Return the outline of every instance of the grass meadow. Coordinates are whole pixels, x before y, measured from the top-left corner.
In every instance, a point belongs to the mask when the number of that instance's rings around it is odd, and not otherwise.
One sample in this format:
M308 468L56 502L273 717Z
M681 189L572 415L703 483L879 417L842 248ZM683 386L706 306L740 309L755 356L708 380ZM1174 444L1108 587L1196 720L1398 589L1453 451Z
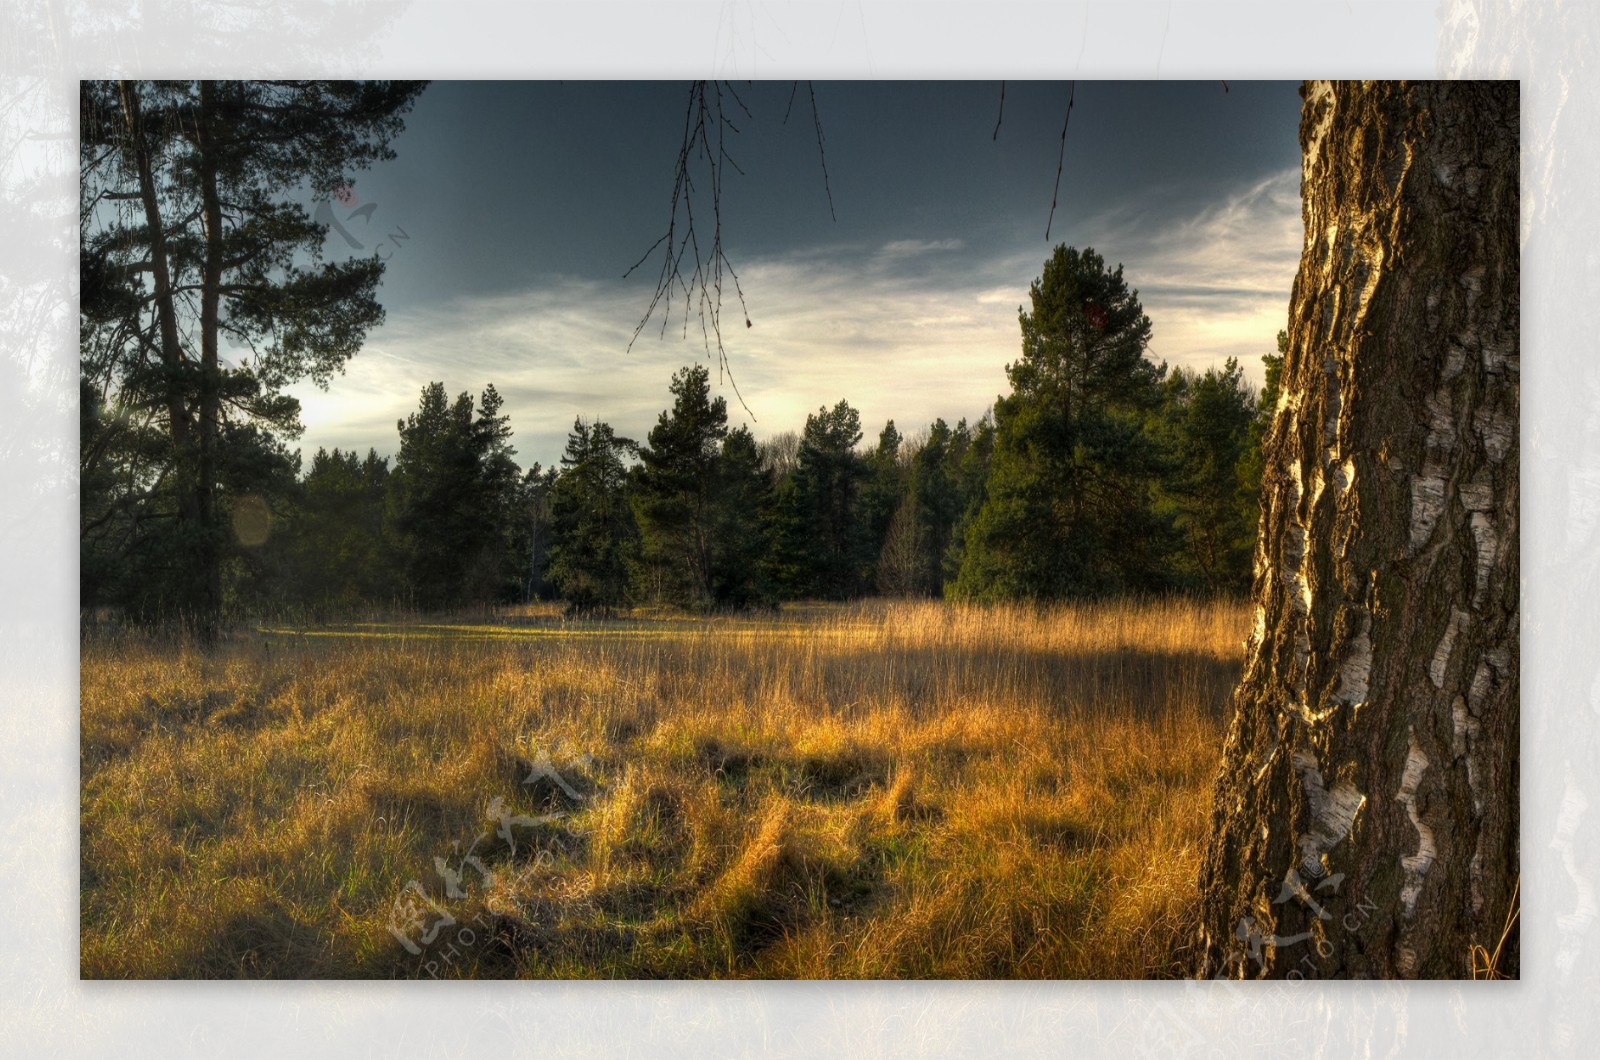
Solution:
M1041 609L888 602L788 607L776 615L703 619L639 613L607 621L564 620L555 608L520 608L486 620L385 622L238 633L210 656L171 639L88 632L81 650L81 972L84 977L831 977L1146 978L1182 972L1227 695L1238 675L1248 618L1246 605L1171 600Z

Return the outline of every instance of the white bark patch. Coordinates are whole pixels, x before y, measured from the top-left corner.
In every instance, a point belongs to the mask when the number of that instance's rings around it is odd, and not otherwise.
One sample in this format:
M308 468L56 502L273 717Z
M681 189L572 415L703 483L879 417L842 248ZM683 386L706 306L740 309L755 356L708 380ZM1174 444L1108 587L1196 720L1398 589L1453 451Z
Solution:
M1481 817L1485 794L1481 778L1482 773L1477 750L1484 706L1496 680L1487 661L1479 660L1464 703L1464 718L1457 718L1457 727L1467 764L1467 777L1475 812ZM1461 704L1461 698L1457 697L1457 704Z
M1303 617L1311 613L1312 593L1304 571L1304 560L1306 544L1306 531L1303 527L1292 525L1286 530L1283 541L1283 559L1284 571L1283 578L1291 610Z
M1315 511L1320 501L1324 488L1324 476L1319 468L1312 471L1308 511Z
M1480 832L1478 844L1469 865L1469 892L1472 908L1475 913L1481 912L1484 904L1484 896L1482 890L1483 875L1482 866L1483 843L1484 837Z
M1466 292L1465 296L1466 308L1470 315L1481 295L1483 286L1483 279L1486 271L1483 266L1476 266L1461 276L1459 283Z
M1259 784L1265 776L1269 769L1278 749L1279 745L1276 741L1263 757L1255 775L1255 783ZM1262 826L1263 834L1262 838L1265 843L1267 824L1263 821Z
M1476 750L1480 728L1478 718L1472 714L1464 697L1457 695L1453 700L1451 710L1454 740L1452 749L1456 759L1465 759L1467 779L1475 814L1482 815L1482 794Z
M1424 401L1424 410L1429 428L1427 444L1432 447L1448 450L1454 447L1456 436L1452 396L1447 388L1441 388Z
M1473 415L1473 428L1484 446L1485 451L1491 461L1498 463L1503 462L1515 437L1514 424L1511 418L1502 408L1481 407Z
M1492 518L1487 512L1474 511L1471 517L1470 524L1476 547L1477 559L1474 587L1473 609L1481 610L1487 599L1491 577L1494 571L1499 551L1500 539Z
M1445 508L1446 498L1445 466L1439 455L1454 448L1457 436L1453 416L1453 403L1448 389L1442 388L1425 400L1425 417L1429 428L1425 444L1427 453L1422 470L1412 481L1412 505L1410 531L1410 551L1414 554L1427 542Z
M1481 717L1483 705L1493 684L1493 678L1487 661L1480 661L1477 667L1468 692L1467 705L1474 718Z
M1446 483L1442 474L1425 472L1412 479L1412 499L1410 549L1414 554L1427 542L1445 506Z
M1481 349L1481 356L1484 369L1488 374L1495 375L1519 370L1519 359L1514 352L1511 344L1498 340L1483 342Z
M1372 659L1372 645L1368 632L1364 630L1348 642L1346 655L1340 665L1338 690L1336 698L1339 702L1353 706L1364 704L1367 700Z
M1322 440L1325 454L1324 459L1325 464L1336 462L1338 449L1339 422L1342 406L1342 394L1339 389L1337 377L1337 363L1332 357L1325 362L1326 389L1325 412L1322 428Z
M1295 587L1297 595L1291 600L1291 605L1301 616L1309 616L1313 602L1313 593L1308 581L1303 572L1298 572L1295 578Z
M1487 476L1480 474L1461 487L1459 494L1464 508L1470 512L1482 512L1491 511L1494 506L1494 488Z
M1467 628L1470 623L1470 615L1458 608L1453 608L1451 617L1436 649L1429 667L1429 677L1436 688L1442 688L1453 650L1454 643L1459 633Z
M1342 496L1351 489L1355 481L1355 468L1353 460L1347 459L1333 471L1333 481L1338 494Z
M1292 523L1285 531L1282 546L1283 585L1287 604L1291 615L1299 621L1295 622L1293 643L1295 675L1303 690L1304 672L1309 659L1310 643L1306 627L1312 604L1312 594L1304 569L1307 533L1304 527ZM1303 702L1296 702L1293 706L1296 711L1306 717L1306 709ZM1294 482L1298 484L1298 463L1293 466L1296 473Z
M1400 896L1405 914L1412 917L1425 875L1436 858L1436 848L1432 831L1419 815L1416 805L1416 795L1422 778L1430 763L1426 756L1417 745L1413 731L1410 737L1409 748L1396 801L1405 807L1409 818L1418 836L1418 847L1416 853L1400 858L1405 877Z
M1366 800L1350 781L1341 781L1331 789L1326 788L1322 774L1313 755L1306 751L1296 751L1293 756L1293 766L1301 782L1311 817L1310 830L1299 842L1302 858L1302 873L1309 877L1320 878L1328 873L1324 855L1350 834L1356 817Z
M1498 646L1485 652L1484 657L1494 669L1497 676L1503 679L1508 675L1510 666L1510 654L1508 649L1503 646Z
M1298 405L1298 396L1293 392L1293 388L1284 385L1280 390L1275 408L1275 417L1282 414L1287 410L1296 409Z
M1384 273L1384 251L1381 244L1368 244L1363 249L1363 256L1357 274L1360 280L1360 287L1350 328L1351 334L1359 334L1362 330L1371 300Z
M1314 124L1306 139L1303 163L1303 176L1309 178L1319 162L1322 142L1331 123L1334 109L1332 83L1327 81L1313 81L1308 84L1304 104L1304 111L1313 116Z

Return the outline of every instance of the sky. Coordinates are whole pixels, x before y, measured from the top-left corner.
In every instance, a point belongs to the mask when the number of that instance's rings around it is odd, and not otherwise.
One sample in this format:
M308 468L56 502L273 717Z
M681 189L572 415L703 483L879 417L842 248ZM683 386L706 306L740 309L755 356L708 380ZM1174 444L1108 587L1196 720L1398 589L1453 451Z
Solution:
M758 439L803 427L806 414L846 398L860 413L868 444L889 418L907 435L939 418L976 420L1008 386L1003 368L1020 354L1019 310L1055 244L1095 248L1136 290L1153 326L1151 358L1203 371L1236 356L1254 383L1285 319L1301 243L1297 82L1006 82L975 82L738 82L724 98L728 129L721 195L721 239L745 302L725 282L723 334L731 381L707 355L696 315L683 322L681 296L662 335L660 311L628 349L655 290L661 250L627 273L666 230L689 93L688 82L435 82L425 90L392 145L397 157L358 174L345 200L329 203L328 259L375 253L387 263L380 294L387 318L326 392L300 384L305 459L320 447L395 452L397 426L432 380L477 395L491 381L505 399L520 464L556 464L575 417L609 422L620 434L642 440L670 400L669 379L684 364L707 363L732 425L747 424ZM701 245L709 238L708 201L696 202ZM1070 92L1072 105L1064 155L1060 134ZM1050 217L1059 156L1060 193Z

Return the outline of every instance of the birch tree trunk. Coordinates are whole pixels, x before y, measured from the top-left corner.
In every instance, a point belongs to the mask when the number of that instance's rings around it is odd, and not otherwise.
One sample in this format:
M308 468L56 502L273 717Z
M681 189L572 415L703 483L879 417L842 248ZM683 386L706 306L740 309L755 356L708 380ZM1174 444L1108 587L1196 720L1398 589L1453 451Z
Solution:
M1228 731L1201 880L1200 975L1239 977L1461 977L1471 975L1474 945L1493 953L1506 933L1518 882L1519 94L1516 82L1311 83L1305 87L1302 117L1304 250L1293 292L1282 395L1267 441L1262 521L1255 561L1256 620ZM1500 952L1499 971L1516 974L1515 930Z

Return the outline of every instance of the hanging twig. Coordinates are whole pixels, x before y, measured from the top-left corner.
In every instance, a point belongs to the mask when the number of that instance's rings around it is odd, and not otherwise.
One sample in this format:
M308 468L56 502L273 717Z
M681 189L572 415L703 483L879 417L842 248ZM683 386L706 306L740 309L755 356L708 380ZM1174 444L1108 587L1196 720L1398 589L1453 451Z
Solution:
M791 93L782 123L785 127L792 109L793 102L798 88L798 80L792 82Z
M720 321L725 274L733 286L747 328L753 327L738 276L724 250L721 234L721 199L724 164L743 176L743 171L728 149L728 136L741 131L733 119L734 111L753 117L737 90L728 82L696 81L690 86L681 145L676 161L667 229L624 274L625 279L659 251L661 263L654 292L627 345L630 351L652 317L660 310L663 337L670 320L675 296L683 299L682 329L685 338L691 313L698 318L706 354L717 361L720 378L726 377L745 412L750 413L732 373ZM813 86L808 82L814 128L830 213L836 220L826 163L823 132ZM710 212L710 245L703 245L706 206ZM784 119L786 125L798 88L798 80L793 84ZM697 229L696 199L700 206L700 225Z
M1058 167L1050 212L1047 222L1046 240L1048 243L1053 222L1053 216L1056 209L1064 160L1064 152L1070 116L1075 98L1075 79L1069 89L1069 98L1060 139L1060 151L1058 155Z
M830 212L830 216L836 223L837 219L834 209L828 177L825 155L823 148L823 134L815 96L813 83L808 80L808 90L810 94L819 155Z
M698 319L707 356L715 356L721 377L726 377L747 414L749 410L734 380L721 329L721 311L724 271L731 280L748 327L752 326L737 274L724 251L721 238L720 213L724 163L743 174L727 147L727 133L739 133L724 104L725 95L745 116L751 113L732 86L716 82L693 81L686 107L683 138L675 165L674 183L667 229L624 274L624 279L660 249L663 257L654 293L627 346L630 350L658 308L662 311L661 332L663 336L670 320L675 292L683 297L683 333L686 338L691 307ZM709 247L703 247L695 222L696 169L700 172L710 200L711 236Z

